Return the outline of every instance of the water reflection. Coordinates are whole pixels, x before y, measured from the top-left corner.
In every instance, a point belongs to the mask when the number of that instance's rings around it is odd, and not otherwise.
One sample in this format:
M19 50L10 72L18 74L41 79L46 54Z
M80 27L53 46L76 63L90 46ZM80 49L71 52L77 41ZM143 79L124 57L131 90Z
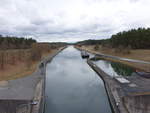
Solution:
M98 65L102 70L111 76L131 76L135 71L135 69L126 65L119 63L109 61L103 60L98 60L93 62Z
M47 97L46 102L46 106L45 113L111 113L111 111L106 93L104 87L103 81L99 78L93 70L87 65L86 60L83 60L80 55L80 52L72 47L69 47L63 51L56 56L51 63L47 65L47 70L46 75L47 73L46 80L46 93Z
M126 65L125 65L118 63L111 62L111 66L112 66L115 72L117 72L118 75L129 76L131 76L133 72L134 72L136 71L132 68Z

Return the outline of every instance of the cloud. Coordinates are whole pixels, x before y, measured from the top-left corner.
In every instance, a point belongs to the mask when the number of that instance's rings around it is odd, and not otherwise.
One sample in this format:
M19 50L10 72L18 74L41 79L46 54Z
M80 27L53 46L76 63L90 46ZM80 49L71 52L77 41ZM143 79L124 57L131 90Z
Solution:
M41 0L0 0L0 34L5 35L25 36L26 37L31 36L39 41L67 41L71 42L88 39L92 38L95 39L109 38L113 34L123 30L127 30L132 28L145 27L150 27L150 12L149 14L150 6L150 0Z

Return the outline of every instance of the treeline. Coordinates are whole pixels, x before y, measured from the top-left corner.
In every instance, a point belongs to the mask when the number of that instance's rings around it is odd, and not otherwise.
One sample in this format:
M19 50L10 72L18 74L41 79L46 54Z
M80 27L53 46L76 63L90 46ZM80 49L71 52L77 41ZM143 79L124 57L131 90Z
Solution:
M4 36L0 35L0 48L1 50L12 49L27 49L32 47L30 46L34 43L36 43L36 40L35 40L31 38L27 39L28 38L16 37Z
M9 68L7 67L18 65L21 63L25 63L23 64L27 67L26 68L30 69L30 68L34 62L40 61L41 60L43 55L49 53L53 52L52 51L64 46L66 45L62 44L58 44L60 43L55 44L51 43L33 43L30 48L26 49L12 49L4 50L0 50L0 70L4 70Z
M18 65L21 63L23 63L28 68L30 68L32 65L34 63L41 60L43 55L44 55L53 51L54 50L55 50L66 45L66 43L37 43L35 40L31 39L20 38L12 37L2 37L1 35L0 40L0 71L3 70L8 69L13 66Z
M120 32L115 35L112 35L111 39L107 41L109 42L107 43L109 43L113 46L112 47L124 46L123 47L131 46L131 48L136 49L150 49L150 28L144 29L146 28L137 28L139 29L134 29L127 31Z
M77 42L76 44L79 45L90 45L101 44L106 40L102 39L104 40L93 40L89 39L91 40L86 40Z
M112 35L110 39L96 40L89 40L83 41L76 43L79 45L94 45L99 44L103 46L105 46L111 48L117 48L119 47L124 48L128 47L134 49L150 49L150 28L139 28L137 29L132 29L128 31L126 31L120 32L114 35Z

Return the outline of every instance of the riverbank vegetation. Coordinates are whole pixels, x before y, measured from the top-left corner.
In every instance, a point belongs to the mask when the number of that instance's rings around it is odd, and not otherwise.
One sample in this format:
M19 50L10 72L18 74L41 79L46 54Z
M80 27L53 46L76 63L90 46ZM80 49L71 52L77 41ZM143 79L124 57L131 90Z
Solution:
M45 57L50 54L55 52L59 50L58 49L64 46L66 44L62 43L37 43L36 40L30 39L32 38L26 39L27 38L9 37L4 37L0 36L0 80L4 80L13 79L24 76L29 75L33 72L34 72L36 68L38 63Z
M76 43L79 45L94 45L98 44L104 46L104 47L117 48L122 46L123 48L130 47L132 49L150 49L150 28L140 28L136 29L132 29L128 31L126 31L120 32L111 36L112 37L108 39L96 40L87 40Z
M128 31L126 31L120 32L111 36L112 37L108 39L96 40L87 40L75 43L80 47L85 46L96 51L98 51L107 54L107 53L113 55L127 55L132 54L132 53L137 55L138 54L139 54L138 56L142 55L140 54L143 50L143 54L146 55L150 55L150 28L139 28L137 29L132 29ZM145 58L141 60L148 60L146 59Z
M30 46L34 43L36 43L36 40L35 40L31 38L30 38L26 39L28 38L18 37L14 37L4 36L0 35L0 50L16 49L27 49L32 47Z
M149 61L150 63L150 28L139 28L137 29L132 29L128 31L119 32L119 33L112 35L110 39L96 40L89 40L83 41L76 43L77 46L83 49L85 49L89 51L97 53L101 53L116 56L123 57L133 59L141 60L145 61ZM140 64L136 64L128 62L128 63L125 64L129 64L133 66L139 67L143 69L149 70L150 72L150 69L147 68L150 66L146 66L142 64L142 67ZM126 62L121 62L124 63Z

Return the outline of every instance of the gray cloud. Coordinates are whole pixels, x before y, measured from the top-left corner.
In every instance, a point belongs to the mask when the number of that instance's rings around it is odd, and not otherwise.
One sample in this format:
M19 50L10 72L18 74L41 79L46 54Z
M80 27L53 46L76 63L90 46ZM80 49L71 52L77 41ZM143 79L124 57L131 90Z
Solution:
M150 0L75 0L77 1L71 0L42 0L44 1L38 0L0 0L0 34L5 35L9 35L24 36L26 37L31 36L39 41L76 41L83 40L91 38L97 39L108 38L113 34L123 30L127 30L132 28L145 27L150 27L150 16L149 12L150 8Z

